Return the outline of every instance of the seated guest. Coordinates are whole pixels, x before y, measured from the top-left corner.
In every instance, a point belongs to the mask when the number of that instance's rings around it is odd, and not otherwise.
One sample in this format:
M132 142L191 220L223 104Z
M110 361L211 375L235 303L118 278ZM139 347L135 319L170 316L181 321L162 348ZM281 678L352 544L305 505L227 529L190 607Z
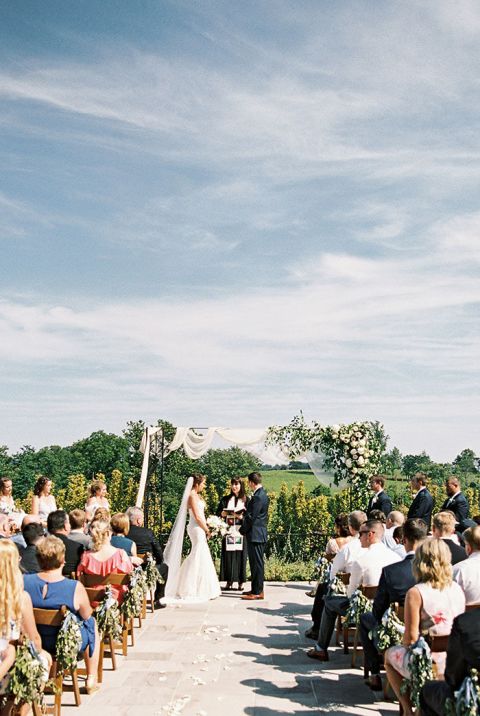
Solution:
M21 527L21 531L16 533L12 535L11 539L16 545L20 552L28 546L23 535L23 530L27 525L36 524L41 524L40 519L38 515L25 515L22 521Z
M349 605L349 599L355 590L362 586L378 586L383 567L399 561L399 557L382 543L383 525L379 521L369 520L361 526L359 533L363 549L351 566L349 584L347 588L347 597L334 595L325 597L323 613L321 619L317 644L306 654L311 658L323 661L329 661L328 649L338 615L345 615Z
M387 516L384 534L383 541L386 545L392 549L395 549L396 545L394 542L393 535L395 528L403 525L405 521L405 516L399 511L391 511Z
M403 559L404 559L406 553L405 548L403 544L404 536L404 525L395 528L393 534L393 541L396 547L389 547L397 554Z
M405 631L402 645L390 647L385 653L385 667L388 679L403 709L405 716L412 716L412 707L409 695L401 693L401 685L404 680L410 678L408 647L417 641L420 635L427 633L431 636L444 636L450 634L453 619L465 611L465 597L461 588L452 579L451 553L443 540L431 537L425 540L416 550L412 568L417 584L408 590L405 601ZM444 672L446 652L432 652L432 658L437 667L437 674L441 678Z
M97 509L102 508L108 511L111 509L107 497L107 485L101 480L94 480L90 487L90 495L86 503L85 508L87 514L87 518L90 522L94 516Z
M109 522L111 516L110 512L107 508L99 507L95 510L95 513L92 518L89 524L89 532L91 527L95 521L105 521Z
M457 542L453 538L455 534L455 528L456 522L455 517L451 511L445 511L435 514L433 520L433 528L432 532L434 537L443 540L448 547L451 553L451 558L452 566L466 559L467 558L467 554L464 548L459 546Z
M44 529L42 525L38 523L31 523L23 527L22 531L27 547L21 551L20 569L25 573L38 573L40 570L40 566L37 559L36 546L40 540L44 537Z
M65 547L65 561L63 565L64 575L69 576L76 571L84 549L83 545L69 538L70 530L70 524L68 514L63 510L55 510L48 515L47 522L47 529L49 534L58 537L63 543Z
M441 510L446 511L448 510L454 513L457 525L459 525L460 531L463 531L463 526L469 517L469 505L466 497L462 492L459 478L455 476L449 476L445 483L447 498L443 504Z
M126 513L116 513L111 517L110 524L112 532L110 541L113 547L124 549L134 565L139 565L143 563L143 560L137 557L137 548L134 541L126 537L130 528L130 523Z
M383 515L388 515L392 510L392 503L390 498L384 490L386 479L383 475L375 475L371 478L370 485L373 494L369 501L366 512L368 519L377 519L372 513L373 510L379 510L385 514Z
M366 514L361 511L353 511L348 516L348 522L349 532L352 539L336 554L331 566L331 578L333 579L337 573L342 572L349 573L352 563L356 559L362 548L359 538L359 531L361 526L366 520ZM305 637L317 640L324 604L324 598L327 591L328 585L319 585L316 591L315 598L311 614L313 625L305 633Z
M371 674L368 684L373 691L382 691L382 683L380 677L380 665L382 660L369 633L380 624L384 613L391 604L397 603L403 606L406 593L416 582L412 569L415 550L427 536L427 528L423 520L417 519L406 520L404 527L404 543L406 551L406 556L402 561L394 563L383 568L373 605L372 612L367 612L360 616L360 633L365 657L365 670Z
M448 645L444 680L431 681L426 683L421 692L420 697L421 715L426 716L437 716L444 713L445 702L447 698L452 698L472 669L480 670L480 610L476 609L459 615L454 619Z
M92 540L90 536L86 534L87 519L85 511L80 509L73 509L69 514L70 528L69 539L79 543L87 550L91 549L92 544Z
M77 618L82 637L82 644L78 652L83 654L85 660L87 673L86 686L87 693L92 693L98 689L97 682L97 675L100 643L95 620L92 614L92 610L87 593L83 585L73 579L68 579L63 576L65 561L65 545L57 536L49 536L42 539L37 545L37 556L41 571L37 574L25 575L24 580L25 590L29 593L34 607L46 609L58 609L65 605ZM41 635L43 647L51 654L55 653L57 635L60 627L39 625L38 629Z
M464 533L465 548L468 558L456 564L453 568L453 578L460 586L464 592L467 606L473 604L480 604L480 526L467 529Z
M92 551L84 552L77 570L78 577L83 573L92 575L105 576L112 574L131 574L133 567L131 560L123 549L112 546L110 541L111 535L111 530L109 522L95 520L91 529L93 545L92 546ZM124 595L128 589L128 585L112 585L112 593L120 604L123 600Z
M412 490L415 494L412 502L408 511L407 519L419 518L424 520L427 526L430 530L431 522L431 518L434 506L434 499L426 486L427 482L427 477L423 472L418 472L410 480Z
M352 536L349 529L348 516L346 513L341 513L335 518L334 523L335 536L329 539L326 546L325 553L327 557L336 555L342 548L352 540Z
M34 485L31 509L31 515L38 515L39 519L43 526L47 526L48 517L51 513L57 510L56 500L52 493L53 483L51 479L46 476L40 476Z
M0 572L1 576L0 603L0 678L4 677L11 665L12 649L15 656L15 648L8 648L10 641L17 641L22 634L32 641L35 647L40 653L42 661L48 672L51 664L51 658L47 653L41 650L42 644L35 622L31 598L28 593L24 590L22 573L19 568L18 551L14 544L9 540L2 540L0 544Z
M126 513L129 519L130 527L127 537L135 542L137 549L137 554L151 553L156 563L158 570L165 583L168 576L168 567L163 560L163 554L158 541L151 530L144 527L144 515L142 509L135 507L129 507ZM155 595L155 605L157 609L161 607L160 599L164 596L165 584L157 584Z

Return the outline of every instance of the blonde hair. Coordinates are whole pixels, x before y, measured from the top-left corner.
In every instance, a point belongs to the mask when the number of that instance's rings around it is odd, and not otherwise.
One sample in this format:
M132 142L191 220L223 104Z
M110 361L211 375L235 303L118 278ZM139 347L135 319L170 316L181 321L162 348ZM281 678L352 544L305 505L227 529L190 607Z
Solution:
M480 527L479 525L469 528L463 533L463 537L465 542L469 545L472 550L476 551L480 551Z
M433 527L437 529L442 535L447 534L453 534L455 531L456 519L454 513L450 511L443 511L434 515L433 520Z
M451 553L448 547L443 540L433 537L428 538L416 549L412 567L413 574L417 581L421 583L428 583L435 589L442 590L452 584L452 574Z
M90 493L90 497L95 497L98 491L99 492L102 488L102 487L106 486L106 483L102 480L94 480L91 484L89 489Z
M36 545L36 553L37 559L42 571L48 571L59 568L65 561L65 545L59 538L53 535L50 535L41 539Z
M107 523L110 519L110 512L107 508L99 507L95 510L95 512L91 521L91 525L98 521L107 521Z
M19 553L17 548L14 543L7 539L0 540L0 572L1 576L0 583L0 636L8 640L11 635L11 623L20 624L22 613L23 580L19 565Z
M101 549L108 540L111 530L110 523L104 520L97 520L91 524L91 533L93 545L92 546L92 551L97 551Z
M112 530L115 534L126 535L128 534L130 527L130 522L127 515L124 513L117 513L112 516L110 523Z

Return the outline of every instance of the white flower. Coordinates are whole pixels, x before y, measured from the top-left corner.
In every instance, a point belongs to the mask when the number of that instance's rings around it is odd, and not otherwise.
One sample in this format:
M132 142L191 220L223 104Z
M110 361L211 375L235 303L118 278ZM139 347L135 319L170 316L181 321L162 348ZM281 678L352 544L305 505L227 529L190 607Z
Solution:
M358 471L356 467L353 467L352 470L351 470L353 474L356 474Z
M351 454L354 458L357 454L357 452L356 448L352 448L350 451Z
M340 426L336 424L332 426L331 429L333 433L338 433L340 430Z
M351 446L354 447L356 447L358 444L356 440L352 440L351 442Z
M347 459L345 463L347 467L347 468L351 468L353 463L351 459Z
M360 455L357 459L357 464L361 466L363 466L365 462L363 457Z
M365 438L361 438L360 440L359 438L358 444L361 446L365 446L366 444L366 440Z
M365 451L365 448L361 447L359 447L358 446L357 451L359 455L363 455Z

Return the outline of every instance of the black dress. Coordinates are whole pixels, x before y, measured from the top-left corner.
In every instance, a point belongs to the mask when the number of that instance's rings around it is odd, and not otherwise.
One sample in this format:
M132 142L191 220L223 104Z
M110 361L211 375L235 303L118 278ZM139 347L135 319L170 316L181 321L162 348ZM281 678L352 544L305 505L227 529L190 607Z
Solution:
M225 581L229 583L237 582L242 585L246 580L247 548L245 537L243 540L243 550L227 551L226 544L226 536L222 541L221 559L220 566L220 581ZM237 505L239 499L232 494L221 497L217 510L217 516L221 517L222 512L228 509L228 505L231 499L234 498L234 504ZM232 518L227 517L225 521L229 524L233 524ZM245 499L245 508L247 503ZM237 527L239 525L237 520Z

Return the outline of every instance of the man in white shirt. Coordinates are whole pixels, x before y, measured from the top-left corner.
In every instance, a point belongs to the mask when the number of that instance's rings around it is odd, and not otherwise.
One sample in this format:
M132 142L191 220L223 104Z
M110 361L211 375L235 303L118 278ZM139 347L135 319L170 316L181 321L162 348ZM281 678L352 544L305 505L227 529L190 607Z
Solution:
M387 517L383 539L383 543L390 549L397 553L400 557L404 558L405 554L405 550L400 548L403 547L393 537L396 527L402 527L405 521L405 516L399 511L391 511Z
M381 542L384 529L381 521L369 520L361 526L359 533L362 549L357 560L352 563L350 571L350 581L347 591L347 597L333 595L326 597L320 625L318 643L306 654L311 658L323 661L329 661L328 649L338 615L345 615L349 605L349 598L356 589L361 586L378 586L383 567L401 560L398 556Z
M362 524L366 522L367 518L366 514L362 511L356 510L348 514L348 523L350 534L353 539L349 542L336 554L331 566L330 577L333 579L339 571L349 573L353 563L357 558L362 548L358 535ZM305 637L317 640L324 604L324 600L327 590L327 585L319 585L316 592L315 599L311 614L313 625L305 633Z
M480 604L480 526L467 529L464 533L465 547L468 557L467 559L457 563L453 567L453 578L464 591L467 605L476 604Z

